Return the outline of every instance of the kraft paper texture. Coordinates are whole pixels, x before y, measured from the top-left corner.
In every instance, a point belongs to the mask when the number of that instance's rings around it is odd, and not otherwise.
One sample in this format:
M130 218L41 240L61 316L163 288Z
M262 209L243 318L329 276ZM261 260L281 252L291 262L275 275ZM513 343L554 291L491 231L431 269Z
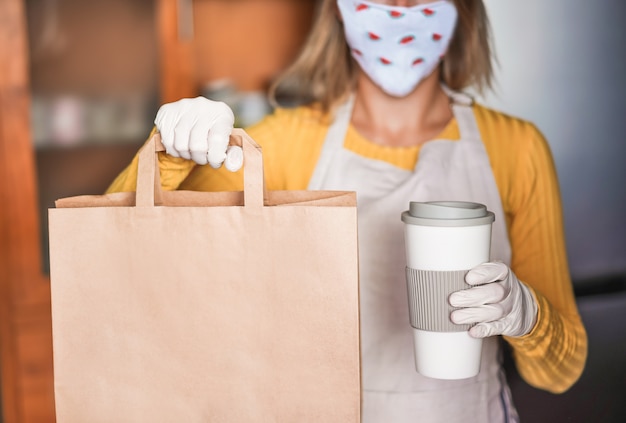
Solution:
M356 196L351 192L298 191L268 192L264 188L261 149L243 130L234 130L232 138L244 145L244 193L161 192L155 153L160 143L157 133L141 150L137 192L61 199L49 213L55 392L58 423L165 422L354 422L360 421L360 386Z

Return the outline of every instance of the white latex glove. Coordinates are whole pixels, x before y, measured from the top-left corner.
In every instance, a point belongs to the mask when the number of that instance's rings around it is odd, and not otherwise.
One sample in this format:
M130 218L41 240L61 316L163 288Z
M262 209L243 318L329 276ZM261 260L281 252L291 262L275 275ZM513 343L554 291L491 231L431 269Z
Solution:
M469 329L471 337L482 338L497 335L505 335L515 337L523 336L529 333L535 325L537 316L537 306L534 297L526 285L517 279L516 275L502 262L488 262L475 267L466 274L465 281L473 287L469 289L458 291L450 295L449 302L453 307L466 307L451 312L451 321L457 324L477 324Z
M175 102L161 105L154 122L161 135L162 142L167 153L175 157L181 157L195 162L201 165L209 164L214 168L219 168L223 163L228 170L233 171L240 169L243 163L243 152L240 146L229 146L229 137L232 131L234 123L234 115L229 106L222 102L211 101L203 97L183 99Z

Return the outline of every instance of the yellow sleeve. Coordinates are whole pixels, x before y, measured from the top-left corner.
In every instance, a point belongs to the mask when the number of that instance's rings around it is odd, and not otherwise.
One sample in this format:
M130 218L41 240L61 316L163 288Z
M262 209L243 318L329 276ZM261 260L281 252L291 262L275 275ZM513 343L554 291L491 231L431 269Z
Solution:
M158 159L162 188L165 190L176 190L193 169L196 164L192 161L173 157L161 151L158 155ZM108 188L106 193L119 192L134 192L136 189L138 165L138 152L131 162L114 180ZM153 128L147 140L156 132L156 128Z
M492 165L505 210L512 250L512 260L511 267L519 279L531 288L538 304L538 318L536 326L528 335L518 338L504 337L513 349L513 354L519 373L530 385L555 393L565 392L578 380L584 368L587 355L587 336L577 308L567 261L560 195L556 172L549 146L539 131L531 124L477 106L475 112Z
M328 126L321 123L319 113L309 108L302 107L294 109L278 109L255 125L245 128L246 132L262 147L264 170L266 185L269 190L302 190L306 189L319 155ZM223 167L217 170L207 166L196 166L184 182L180 185L179 189L202 191L238 191L243 189L243 171L230 172Z
M269 190L301 190L306 189L321 149L328 126L322 123L319 112L304 107L293 109L279 109L256 124L244 129L254 140L262 146L265 178ZM159 168L161 176L161 183L164 190L221 191L239 191L243 189L243 169L232 173L224 168L214 169L208 165L202 166L196 165L193 161L172 157L165 153L159 153ZM138 156L136 155L126 169L122 171L108 188L107 192L134 191L136 186ZM157 129L153 129L151 136Z

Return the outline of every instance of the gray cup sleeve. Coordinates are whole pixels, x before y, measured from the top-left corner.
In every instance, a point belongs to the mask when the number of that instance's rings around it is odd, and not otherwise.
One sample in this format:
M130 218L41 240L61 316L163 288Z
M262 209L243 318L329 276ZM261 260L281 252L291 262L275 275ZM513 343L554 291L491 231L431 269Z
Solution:
M454 324L450 319L450 313L459 307L452 307L447 300L451 293L471 287L464 279L468 270L450 271L427 271L414 269L406 267L406 276L409 306L410 324L416 329L435 332L460 332L468 330L473 324Z

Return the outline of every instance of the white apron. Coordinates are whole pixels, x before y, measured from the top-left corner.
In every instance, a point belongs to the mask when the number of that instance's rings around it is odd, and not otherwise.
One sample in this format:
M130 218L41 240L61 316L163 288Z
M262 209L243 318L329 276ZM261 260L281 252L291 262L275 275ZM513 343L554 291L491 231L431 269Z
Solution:
M482 352L481 371L476 377L457 381L431 379L418 374L415 369L405 276L405 259L403 225L399 215L408 208L410 201L471 201L484 204L497 215L493 228L491 257L509 264L511 254L501 200L484 146L471 108L472 100L459 93L451 93L453 112L458 123L461 137L459 141L441 140L428 141L421 148L418 162L412 173L381 161L365 158L342 147L352 113L353 98L339 109L326 137L319 160L308 187L312 190L349 190L357 192L360 271L360 302L362 379L362 419L364 423L453 422L518 422L502 370L498 336L485 339Z

